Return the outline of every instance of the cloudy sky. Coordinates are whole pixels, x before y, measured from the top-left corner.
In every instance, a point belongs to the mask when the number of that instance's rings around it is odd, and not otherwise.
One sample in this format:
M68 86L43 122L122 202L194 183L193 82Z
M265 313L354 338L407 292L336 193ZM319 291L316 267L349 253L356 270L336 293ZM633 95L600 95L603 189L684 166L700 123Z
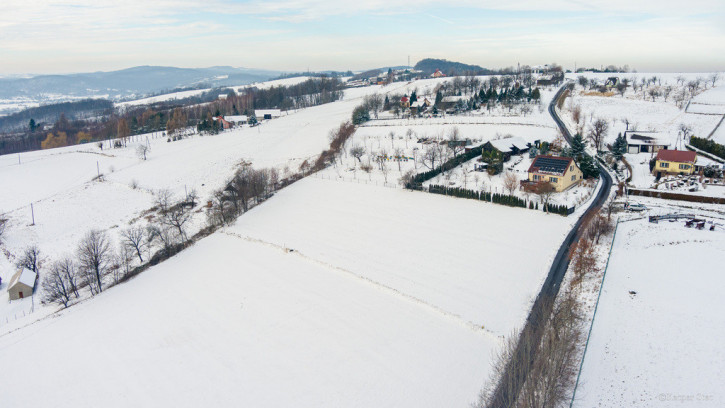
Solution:
M221 65L294 71L331 69L354 70L404 64L428 57L443 58L495 68L523 64L532 65L555 62L570 68L576 66L625 65L643 71L702 71L725 70L725 1L721 0L523 0L519 1L461 0L293 0L267 1L197 0L0 0L0 74L89 72L113 70L140 65L164 65L190 67Z

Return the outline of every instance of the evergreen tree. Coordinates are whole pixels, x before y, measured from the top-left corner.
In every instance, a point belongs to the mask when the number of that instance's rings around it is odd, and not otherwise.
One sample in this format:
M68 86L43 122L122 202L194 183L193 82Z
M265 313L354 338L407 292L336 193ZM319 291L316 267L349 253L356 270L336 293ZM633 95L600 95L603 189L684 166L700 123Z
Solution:
M258 124L258 121L256 116L255 113L251 113L248 117L248 119L247 121L250 126L254 126Z
M586 143L583 138L581 134L577 133L572 137L571 142L571 155L575 160L579 161L582 156L585 155L585 151Z
M593 158L587 154L583 154L578 162L578 164L585 178L595 177L599 177L599 170L595 163Z
M417 101L417 95L415 90L413 91L412 92L410 98L410 103L411 105Z
M35 131L37 127L36 122L31 118L29 122L29 129L31 133Z
M354 110L352 114L352 121L354 125L358 125L370 120L370 112L366 108L362 106L357 106Z
M538 88L535 88L531 93L531 97L532 99L537 101L540 100L541 94L540 96L540 92Z
M441 103L443 98L442 93L439 89L436 93L435 103L434 101L435 106L440 106L440 102Z

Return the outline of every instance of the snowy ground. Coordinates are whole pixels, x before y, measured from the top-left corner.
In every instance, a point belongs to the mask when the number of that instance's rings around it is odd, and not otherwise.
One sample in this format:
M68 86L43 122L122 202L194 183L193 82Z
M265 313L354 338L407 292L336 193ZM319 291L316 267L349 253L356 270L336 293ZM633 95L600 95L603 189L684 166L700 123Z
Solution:
M350 118L351 111L369 89L355 89L342 101L297 111L252 128L245 127L227 131L215 136L194 136L170 143L158 134L135 136L126 148L101 150L94 144L0 156L0 183L6 192L0 196L0 211L10 220L2 241L4 264L0 264L0 278L7 283L15 270L12 264L25 246L36 243L48 261L73 252L80 238L91 229L109 230L114 241L119 231L138 219L139 214L153 206L154 192L160 189L168 189L179 199L188 191L196 189L203 203L213 191L220 187L241 163L250 162L255 167L277 167L283 175L286 168L294 172L303 161L313 159L329 145L328 132ZM20 312L32 310L30 306L19 311L19 303L9 304L6 290L0 293L0 326L8 316L12 319ZM141 160L136 153L136 146L143 143L151 145L147 161ZM197 212L190 233L199 229L206 221L204 212ZM106 177L104 182L91 181L100 171ZM31 226L33 212L36 225Z
M0 372L4 407L26 406L30 394L35 406L80 407L174 406L179 407L217 406L386 407L413 406L421 407L464 406L474 400L489 367L488 357L497 341L484 331L477 331L401 296L393 296L358 278L281 249L219 233L198 243L195 247L132 280L66 312L0 338L0 360L8 369Z
M287 188L240 218L236 225L219 232L132 280L59 314L0 336L0 361L15 368L12 376L1 376L7 406L22 406L26 393L43 383L43 392L33 398L36 404L72 407L148 405L196 406L200 404L266 406L465 406L474 401L489 372L491 355L499 346L501 338L523 322L557 248L570 225L568 218L473 201L380 187L308 178ZM533 229L548 238L536 246L525 245L520 238ZM23 364L31 353L34 365Z
M719 289L725 282L719 266L725 247L725 219L721 218L706 218L720 224L715 232L685 228L683 221L652 224L643 219L620 223L618 229L582 373L575 407L620 407L624 406L651 407L689 406L696 407L719 407L725 405L725 397L721 385L725 380L721 367L725 361L725 353L720 345L725 323L721 313L722 304ZM652 213L663 213L681 210L673 208L659 208Z

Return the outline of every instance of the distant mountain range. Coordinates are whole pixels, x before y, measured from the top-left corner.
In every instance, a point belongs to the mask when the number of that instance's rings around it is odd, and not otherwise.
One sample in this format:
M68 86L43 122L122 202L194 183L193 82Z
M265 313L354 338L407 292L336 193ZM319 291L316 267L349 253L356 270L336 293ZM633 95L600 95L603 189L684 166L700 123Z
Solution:
M212 87L218 86L239 85L266 80L279 76L282 72L278 71L250 69L219 66L204 68L182 68L155 66L141 66L116 71L57 75L41 75L28 78L0 78L0 99L27 98L42 100L54 95L63 95L71 97L97 97L101 96L114 100L143 96L167 90L193 87L202 85Z

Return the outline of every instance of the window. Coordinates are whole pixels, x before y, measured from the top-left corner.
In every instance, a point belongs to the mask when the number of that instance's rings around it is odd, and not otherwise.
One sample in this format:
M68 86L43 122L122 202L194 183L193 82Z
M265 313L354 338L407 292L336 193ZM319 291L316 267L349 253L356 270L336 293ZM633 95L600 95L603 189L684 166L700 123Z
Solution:
M660 167L663 168L667 168L669 167L669 163L667 162L660 162Z
M540 180L540 176L535 174L533 176L533 180L536 181Z
M686 164L679 164L679 168L685 170L690 169L690 165Z
M576 179L576 175L572 175L571 177L571 181L575 181Z
M558 182L558 178L554 177L550 177L549 180L552 183L556 183Z

